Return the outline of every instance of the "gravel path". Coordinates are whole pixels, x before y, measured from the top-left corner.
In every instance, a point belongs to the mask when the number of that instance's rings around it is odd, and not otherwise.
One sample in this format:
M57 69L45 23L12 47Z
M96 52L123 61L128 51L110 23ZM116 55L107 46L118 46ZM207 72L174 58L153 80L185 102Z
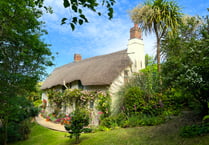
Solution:
M64 125L58 124L48 121L47 121L42 117L40 115L36 117L36 122L40 125L47 128L58 131L65 132L66 132L65 127L64 129Z

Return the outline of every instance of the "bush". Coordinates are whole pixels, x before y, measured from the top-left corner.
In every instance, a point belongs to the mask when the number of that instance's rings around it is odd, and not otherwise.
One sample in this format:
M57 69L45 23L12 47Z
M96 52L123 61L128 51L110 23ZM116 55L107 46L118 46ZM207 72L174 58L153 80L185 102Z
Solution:
M128 127L145 126L151 126L160 124L165 122L165 118L162 116L154 116L142 114L132 115L128 117L123 114L118 114L120 115L113 116L103 119L100 125L100 128L103 128L103 130L106 130L106 128L111 129L113 129L117 127L121 127L125 128Z
M8 123L7 133L8 135L7 141L10 142L14 142L16 141L28 139L28 138L30 131L30 122L29 120L26 120L22 121L23 122L17 124L17 123L13 121ZM4 136L2 136L3 134L1 132L3 132L3 128L0 127L0 135L0 139Z
M79 109L76 110L69 115L70 117L71 115L71 120L70 124L65 124L65 128L68 132L69 134L70 132L70 136L68 137L72 138L74 136L76 139L76 143L79 143L79 138L81 133L86 129L83 128L89 124L89 113L87 111Z
M113 116L108 117L103 119L101 122L100 126L102 126L113 129L114 128L121 126L122 128L122 126L127 119L127 116L125 114L121 113L120 114Z
M161 114L163 107L164 106L162 102L159 98L160 98L158 94L155 94L155 96L149 97L145 95L147 94L138 87L131 87L125 92L124 97L124 102L123 109L124 111L128 116L140 114L153 115L157 115Z
M102 120L100 125L103 126L107 127L108 128L116 128L114 127L118 126L117 121L114 117L109 117L105 118Z
M83 133L91 133L92 131L92 129L90 128L83 128Z
M180 132L180 136L187 138L198 136L204 135L208 133L209 133L209 123L204 123L206 124L193 125L189 126L185 126L182 128L181 128Z

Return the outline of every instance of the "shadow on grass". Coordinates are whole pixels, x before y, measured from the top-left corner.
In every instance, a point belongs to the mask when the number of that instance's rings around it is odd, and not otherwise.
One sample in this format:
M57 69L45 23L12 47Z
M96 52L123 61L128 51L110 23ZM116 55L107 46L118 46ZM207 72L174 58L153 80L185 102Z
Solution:
M89 139L91 137L84 136L80 136L79 141L79 143L76 143L75 137L71 138L66 136L66 137L70 139L68 140L66 140L64 144L61 145L74 145L82 143L84 141Z
M198 123L200 120L196 117L194 113L190 112L186 112L181 115L172 117L172 119L163 124L154 126L146 126L139 128L139 131L135 132L130 132L133 136L136 135L136 136L141 142L141 144L145 144L166 145L178 145L189 144L193 145L200 144L204 144L204 142L199 142L200 138L198 137L195 138L197 139L187 139L180 137L179 133L182 126L189 125ZM140 130L142 129L146 129L143 132L143 134ZM138 133L138 135L135 134Z

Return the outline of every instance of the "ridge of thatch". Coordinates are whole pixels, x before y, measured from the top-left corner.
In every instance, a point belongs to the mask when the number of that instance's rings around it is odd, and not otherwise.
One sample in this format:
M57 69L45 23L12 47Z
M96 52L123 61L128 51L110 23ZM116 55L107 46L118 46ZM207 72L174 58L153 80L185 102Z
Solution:
M65 82L66 84L74 81L79 80L81 81L82 85L86 86L95 85L110 85L114 80L124 69L132 64L132 63L129 57L128 58L127 50L123 50L114 53L93 57L79 61L80 62L73 62L62 66L55 69L44 82L41 88L42 89L47 89L56 86L65 84L63 83Z

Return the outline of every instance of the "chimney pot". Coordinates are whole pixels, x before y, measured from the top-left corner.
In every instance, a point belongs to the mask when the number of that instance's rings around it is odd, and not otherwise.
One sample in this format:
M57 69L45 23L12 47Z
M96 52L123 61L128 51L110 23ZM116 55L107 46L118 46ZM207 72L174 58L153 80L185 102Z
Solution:
M82 60L82 58L80 54L74 54L74 62L77 62Z

